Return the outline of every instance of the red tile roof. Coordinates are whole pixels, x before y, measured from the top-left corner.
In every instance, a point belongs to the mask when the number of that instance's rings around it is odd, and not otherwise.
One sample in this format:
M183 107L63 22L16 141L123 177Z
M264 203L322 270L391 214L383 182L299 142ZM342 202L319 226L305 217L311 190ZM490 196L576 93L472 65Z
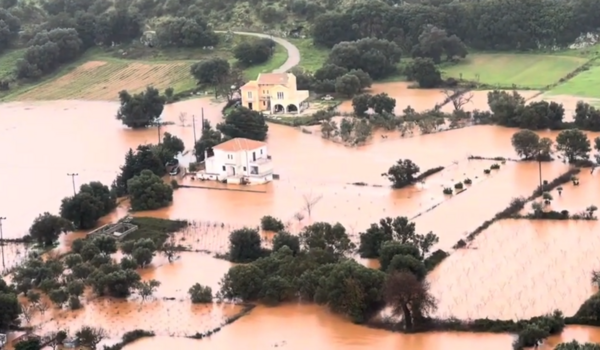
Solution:
M265 146L266 144L265 142L257 141L249 139L243 138L235 138L215 146L213 149L229 152L247 151L256 149Z

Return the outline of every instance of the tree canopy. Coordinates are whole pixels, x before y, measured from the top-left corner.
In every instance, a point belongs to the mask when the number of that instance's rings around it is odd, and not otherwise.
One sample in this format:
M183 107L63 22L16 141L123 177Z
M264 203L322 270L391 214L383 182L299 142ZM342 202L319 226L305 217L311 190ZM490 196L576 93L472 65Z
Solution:
M63 217L53 215L47 212L45 212L37 217L32 224L29 230L29 235L37 241L39 245L47 246L51 246L58 238L60 234L72 230L73 228L70 222L62 218Z
M246 138L259 141L264 141L267 137L268 127L264 116L261 112L254 111L244 107L237 107L228 113L225 118L225 122L217 124L217 129L224 135L230 138Z
M7 285L2 277L0 280L0 330L6 330L12 325L18 324L18 319L21 313L21 306L17 298L17 294L12 288Z
M577 129L571 129L569 130L565 130L559 133L556 139L556 147L558 152L562 153L567 160L571 163L580 160L588 160L591 149L590 141L585 133Z
M60 216L65 219L73 223L74 227L81 229L86 229L93 228L99 218L111 212L116 206L116 195L106 186L99 182L93 182L81 185L78 193L71 197L67 197L62 200L60 210Z
M420 172L420 168L409 159L400 159L394 165L389 168L387 173L383 173L382 176L387 177L392 184L392 187L398 189L413 184L416 179L415 175Z
M117 114L116 118L121 121L124 125L134 129L143 128L154 125L158 122L163 111L166 100L164 96L162 96L158 90L148 85L145 91L132 95L125 90L119 92L120 107Z
M159 209L160 208L170 205L173 199L173 191L172 187L165 183L163 181L160 177L156 175L150 170L144 169L140 174L135 176L127 181L127 188L130 199L132 210L138 211Z

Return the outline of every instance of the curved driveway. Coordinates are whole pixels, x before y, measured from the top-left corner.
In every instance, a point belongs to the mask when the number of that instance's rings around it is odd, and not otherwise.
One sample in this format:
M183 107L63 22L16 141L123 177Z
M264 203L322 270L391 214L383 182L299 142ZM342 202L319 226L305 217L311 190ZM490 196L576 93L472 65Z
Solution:
M300 62L301 55L297 47L288 41L282 38L272 36L268 34L257 33L249 32L233 32L234 34L239 35L245 35L258 37L263 38L270 38L285 48L288 54L288 57L284 64L271 72L275 73L281 73L285 72L298 65ZM220 33L227 33L224 31L214 31Z

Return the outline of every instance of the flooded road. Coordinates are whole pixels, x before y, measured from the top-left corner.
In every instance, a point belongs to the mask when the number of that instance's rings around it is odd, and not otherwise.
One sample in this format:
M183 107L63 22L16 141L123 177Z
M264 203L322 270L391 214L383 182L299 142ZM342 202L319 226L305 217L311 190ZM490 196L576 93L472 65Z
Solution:
M244 225L256 227L264 214L281 218L293 233L314 221L341 222L355 239L360 231L385 216L414 216L418 233L432 231L440 237L440 248L447 249L507 205L511 198L530 194L539 182L537 164L507 162L487 176L482 172L496 161L467 161L468 155L516 157L509 139L516 130L491 126L480 126L403 139L397 132L386 139L376 138L366 146L350 148L287 127L271 124L267 141L280 181L252 188L266 193L255 193L192 189L175 190L173 206L137 215L194 220L194 229L177 234L176 240L194 250L225 251L229 232ZM445 261L430 278L433 290L440 301L439 316L511 318L528 317L559 308L570 315L592 291L588 278L592 268L600 268L594 259L600 243L590 232L599 230L597 222L518 221L502 221L480 235L470 248L458 252ZM61 198L72 195L71 172L78 173L75 185L91 181L112 183L128 149L144 143L156 143L158 130L129 131L114 118L118 105L110 102L64 102L0 104L0 142L2 149L0 180L0 215L8 218L3 223L5 237L19 237L26 233L34 217L45 211L57 213ZM142 278L162 281L153 302L89 300L83 310L75 312L50 310L31 319L44 330L68 325L72 330L85 323L114 329L113 337L136 328L154 329L160 337L140 341L126 348L131 350L200 345L197 341L167 336L182 336L211 328L239 309L228 306L192 306L187 298L187 289L197 281L218 290L218 282L231 264L196 253L183 253L180 259L170 264L158 255L151 268L141 271ZM469 348L508 349L513 339L508 335L444 333L401 335L355 326L315 305L291 305L274 308L259 308L205 342L211 348L222 350L238 348L242 338L251 348L264 349L277 344L289 350L314 345L326 349L366 349L380 345L416 349ZM192 114L200 126L201 109L214 126L221 120L220 106L201 99L166 106L163 120L175 123L160 129L181 137L189 150L193 145ZM424 170L443 165L446 169L414 187L391 191L388 181L379 175L400 158L410 158ZM553 208L577 211L597 202L600 183L598 175L580 174L581 186L565 185L562 196L554 195ZM400 110L409 105L418 110L431 108L442 96L434 91L391 89L386 92L397 97ZM560 162L542 164L543 179L551 180L568 168ZM586 328L569 328L562 337L566 337L600 339L600 333ZM474 181L464 193L452 196L443 195L442 189L468 178ZM6 246L7 257L25 256L26 251L18 246ZM126 203L103 221L109 222L127 214ZM306 198L320 198L309 216L305 214ZM74 233L60 238L64 247L83 233ZM569 281L558 288L549 286L558 279ZM487 105L486 98L478 97L473 106ZM303 210L306 218L298 222L293 215ZM353 186L352 182L365 182L370 186ZM490 298L501 289L503 298ZM376 261L361 261L376 268ZM506 302L522 299L523 305ZM515 278L526 270L526 278ZM187 114L182 126L181 113ZM31 193L35 200L24 200ZM558 133L543 133L552 138ZM163 302L160 298L176 298Z

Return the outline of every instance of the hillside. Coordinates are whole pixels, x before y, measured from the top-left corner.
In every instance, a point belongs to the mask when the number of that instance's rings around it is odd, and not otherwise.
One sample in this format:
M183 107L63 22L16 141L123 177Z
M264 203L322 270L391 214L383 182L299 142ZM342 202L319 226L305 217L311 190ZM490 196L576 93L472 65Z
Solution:
M303 0L282 1L278 0L221 1L211 0L85 0L74 2L51 0L40 2L21 0L2 0L6 9L0 9L0 19L5 27L0 33L0 94L14 94L6 90L21 89L80 67L73 74L89 75L85 62L109 62L94 70L102 76L105 71L121 76L121 69L138 71L143 82L189 87L193 84L181 72L199 60L221 57L242 70L250 78L283 57L281 48L277 48L259 62L249 57L236 56L234 46L227 40L233 30L255 31L288 38L297 45L303 58L299 66L315 74L327 59L336 65L303 80L311 90L323 93L338 92L334 86L337 78L351 71L365 71L373 80L388 80L408 77L416 81L412 59L419 58L433 61L420 68L436 65L429 83L420 87L434 87L442 84L442 76L503 87L514 85L530 88L550 88L580 72L594 55L587 53L579 58L551 58L544 64L521 75L512 61L515 53L540 54L568 48L585 33L594 33L600 26L600 1L578 0L559 2L552 0L490 0L459 2L444 0L428 0L398 3L394 1L334 0L323 1ZM491 75L483 67L495 67L497 62L514 72ZM525 69L539 62L531 55L529 62L520 57L516 62ZM148 61L168 61L176 67L148 67ZM350 77L346 91L348 96L359 87ZM330 49L340 42L350 42L333 53ZM92 55L106 56L115 52L127 54L106 59ZM537 76L549 68L553 74L544 79ZM162 73L147 79L145 69ZM124 59L140 61L134 70ZM590 34L586 38L595 41L598 35ZM214 30L225 30L229 34L217 34ZM492 52L501 56L480 56ZM258 41L247 41L253 46L259 45ZM254 53L261 55L259 48L253 47Z

